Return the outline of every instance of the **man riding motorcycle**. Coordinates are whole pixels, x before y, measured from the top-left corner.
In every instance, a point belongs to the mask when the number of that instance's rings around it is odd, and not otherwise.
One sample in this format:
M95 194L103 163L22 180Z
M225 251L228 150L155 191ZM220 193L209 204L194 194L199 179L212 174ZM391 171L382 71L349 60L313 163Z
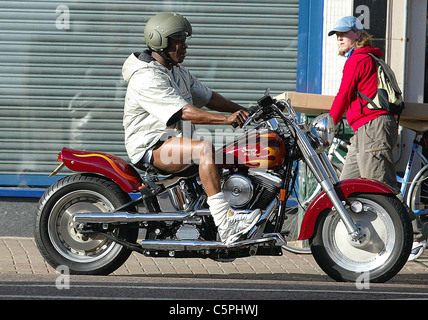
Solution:
M132 53L124 63L122 71L124 80L129 83L125 100L123 124L125 129L125 141L126 149L131 160L137 167L145 163L151 163L157 168L167 173L181 172L194 163L198 163L200 177L208 197L207 201L221 240L227 244L234 242L254 226L260 215L260 209L255 210L249 214L238 214L233 211L221 191L218 169L215 163L212 143L202 140L191 139L191 133L183 132L183 121L188 121L194 124L237 124L241 127L249 115L245 108L224 98L204 85L186 69L180 65L185 59L187 46L186 41L192 34L192 27L186 18L176 13L161 13L151 18L145 26L144 35L148 49L141 53ZM199 109L203 106L222 113L214 113ZM227 117L223 112L232 113Z

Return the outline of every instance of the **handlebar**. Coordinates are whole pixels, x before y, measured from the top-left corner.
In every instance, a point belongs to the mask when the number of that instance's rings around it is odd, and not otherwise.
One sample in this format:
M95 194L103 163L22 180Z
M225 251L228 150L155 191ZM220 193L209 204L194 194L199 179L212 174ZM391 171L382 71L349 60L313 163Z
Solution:
M272 97L268 95L266 95L257 101L257 105L255 106L250 106L247 110L250 114L243 126L244 127L254 120L258 120L259 118L263 118L272 115L274 112L271 106L275 104L282 112L286 106L281 104L279 105L276 104L276 100L272 99ZM238 124L236 122L231 124L233 128L237 128Z
M249 117L246 122L245 122L243 126L247 125L247 124L253 120L252 116L256 113L259 107L257 106L250 106L247 110L249 113ZM238 126L238 125L235 121L233 124L232 122L232 127L235 128L239 127ZM251 119L249 122L248 120L251 118Z

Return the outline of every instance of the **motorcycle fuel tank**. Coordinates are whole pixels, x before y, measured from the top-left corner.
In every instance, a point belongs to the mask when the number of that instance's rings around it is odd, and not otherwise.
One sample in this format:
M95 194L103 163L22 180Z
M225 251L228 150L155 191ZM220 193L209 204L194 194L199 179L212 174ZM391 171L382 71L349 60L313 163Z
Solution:
M230 145L228 145L216 152L216 161L219 167L225 168L232 167L245 167L265 169L278 169L284 164L286 153L285 145L280 136L274 132L266 130L262 131L253 131L249 132Z

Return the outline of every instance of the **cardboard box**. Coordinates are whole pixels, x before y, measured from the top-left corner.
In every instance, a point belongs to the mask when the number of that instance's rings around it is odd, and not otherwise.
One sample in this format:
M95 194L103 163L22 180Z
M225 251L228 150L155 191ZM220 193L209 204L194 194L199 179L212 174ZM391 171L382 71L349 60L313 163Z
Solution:
M295 111L299 113L303 113L316 115L324 113L329 111L332 104L334 100L335 96L331 96L315 94L304 93L292 92L285 92L275 97L276 99L291 100L291 104Z
M428 104L426 103L415 103L405 102L405 108L402 113L401 118L402 119L425 121L428 121Z
M291 100L291 104L296 112L316 115L327 112L329 111L334 100L335 96L293 92L285 92L275 97L277 99ZM415 103L405 102L405 107L400 118L404 120L421 121L428 121L428 104L424 103Z

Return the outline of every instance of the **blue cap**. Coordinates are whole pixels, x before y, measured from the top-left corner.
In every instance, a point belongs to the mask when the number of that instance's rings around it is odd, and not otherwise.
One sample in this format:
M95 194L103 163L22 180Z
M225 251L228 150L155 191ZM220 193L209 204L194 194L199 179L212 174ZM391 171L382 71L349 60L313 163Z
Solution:
M364 30L363 26L360 20L353 16L348 16L341 19L337 22L335 26L328 34L329 37L337 32L346 32L352 30L359 31L363 32Z

